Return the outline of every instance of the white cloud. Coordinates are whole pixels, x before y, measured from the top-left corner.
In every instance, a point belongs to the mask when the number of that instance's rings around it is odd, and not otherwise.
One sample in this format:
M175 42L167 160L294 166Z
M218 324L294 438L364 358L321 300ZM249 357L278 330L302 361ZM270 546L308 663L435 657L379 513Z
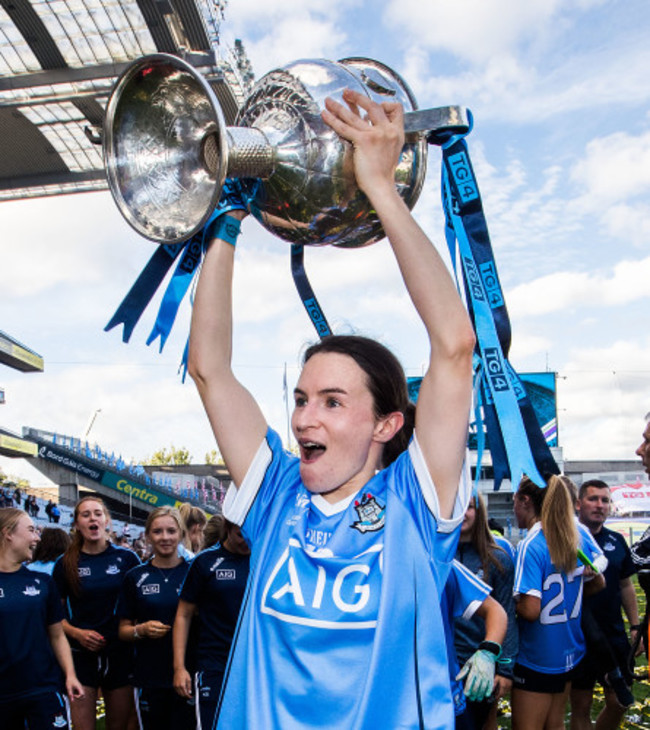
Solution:
M561 271L529 281L513 288L507 295L509 309L517 318L545 316L552 312L570 312L584 308L590 311L594 308L620 306L650 296L647 285L650 275L650 257L636 261L620 261L611 272L601 273L585 271L579 272Z
M524 3L513 3L508 0L457 0L450 2L443 0L430 0L424 3L419 0L392 0L387 7L388 24L394 26L430 49L444 50L477 63L486 61L494 56L510 52L524 41L538 34L543 26L552 20L557 8L561 5L557 0L530 0Z
M0 248L3 254L3 292L11 296L32 298L36 295L61 286L72 286L84 283L108 284L106 272L118 268L125 270L127 277L134 275L153 251L152 244L139 237L123 220L108 193L86 193L80 194L2 203L2 240Z
M359 3L348 0L316 0L307 4L298 0L287 2L267 2L261 3L249 0L236 0L229 9L224 27L227 33L245 39L245 47L257 78L275 68L301 58L326 58L335 59L339 57L337 50L345 41L347 36L343 23L343 13Z
M565 446L567 459L636 459L634 452L639 443L645 414L650 408L650 340L641 337L637 342L616 341L602 345L573 351L570 358L561 370L558 385L560 436Z
M571 170L571 179L577 185L580 192L578 201L586 210L602 210L605 206L631 200L639 196L646 196L650 187L650 131L646 131L636 136L622 131L600 138L594 139L587 144L583 158Z

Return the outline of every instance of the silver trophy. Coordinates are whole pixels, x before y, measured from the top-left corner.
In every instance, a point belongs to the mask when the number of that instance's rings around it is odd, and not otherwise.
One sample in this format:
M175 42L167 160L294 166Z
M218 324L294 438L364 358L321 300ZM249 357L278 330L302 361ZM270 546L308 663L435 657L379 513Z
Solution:
M204 226L219 201L226 177L238 178L250 195L250 210L268 231L291 243L358 247L378 241L384 234L376 214L355 181L350 146L320 119L326 96L341 101L345 87L362 92L375 101L399 101L405 109L406 140L395 176L396 187L410 209L416 204L425 177L428 141L469 128L466 109L454 106L418 111L412 92L397 73L375 60L351 57L338 62L323 60L300 60L262 76L242 106L234 126L227 126L214 92L201 74L175 55L157 54L137 59L118 80L107 105L104 133L104 158L110 190L124 218L140 235L165 245L187 240Z

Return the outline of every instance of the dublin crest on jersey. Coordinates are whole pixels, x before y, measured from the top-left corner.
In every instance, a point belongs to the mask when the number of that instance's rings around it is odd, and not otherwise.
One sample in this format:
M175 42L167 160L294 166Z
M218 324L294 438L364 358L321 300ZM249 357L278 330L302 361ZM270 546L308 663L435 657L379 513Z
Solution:
M385 519L385 506L381 506L369 492L362 496L361 501L355 501L355 509L359 518L350 526L362 533L369 532L373 532L383 528Z

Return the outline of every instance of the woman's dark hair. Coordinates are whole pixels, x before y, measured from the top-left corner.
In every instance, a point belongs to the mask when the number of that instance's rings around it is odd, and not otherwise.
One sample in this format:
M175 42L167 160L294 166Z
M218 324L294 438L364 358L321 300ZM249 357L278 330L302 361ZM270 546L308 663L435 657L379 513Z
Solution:
M213 515L208 521L204 531L204 536L203 549L206 549L218 543L223 543L227 536L227 520L221 515Z
M366 375L368 387L373 399L375 417L380 418L395 412L401 412L404 416L404 425L384 447L382 459L382 466L386 467L396 459L407 447L413 431L415 420L415 405L409 401L408 390L404 370L396 357L388 348L372 339L356 335L330 335L307 349L303 359L303 365L317 353L336 353L350 356Z
M499 558L499 553L505 554L505 550L497 544L488 526L487 509L484 499L481 495L477 495L474 502L475 512L475 520L470 535L470 541L475 548L480 558L484 576L484 580L489 583L491 569L493 568L502 573L505 571L506 567Z
M40 540L36 546L33 555L33 562L48 562L56 560L59 556L63 554L70 545L71 539L68 533L64 530L60 528L55 528L47 527L42 530Z

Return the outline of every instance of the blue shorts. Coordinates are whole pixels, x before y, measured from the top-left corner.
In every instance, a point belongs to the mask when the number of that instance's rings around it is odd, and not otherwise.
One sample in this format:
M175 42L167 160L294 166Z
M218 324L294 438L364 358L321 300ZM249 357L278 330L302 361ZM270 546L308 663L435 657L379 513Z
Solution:
M23 730L27 727L31 730L70 730L72 727L70 719L68 701L66 696L53 690L25 698L4 703L0 701L0 709L1 727L5 730Z

